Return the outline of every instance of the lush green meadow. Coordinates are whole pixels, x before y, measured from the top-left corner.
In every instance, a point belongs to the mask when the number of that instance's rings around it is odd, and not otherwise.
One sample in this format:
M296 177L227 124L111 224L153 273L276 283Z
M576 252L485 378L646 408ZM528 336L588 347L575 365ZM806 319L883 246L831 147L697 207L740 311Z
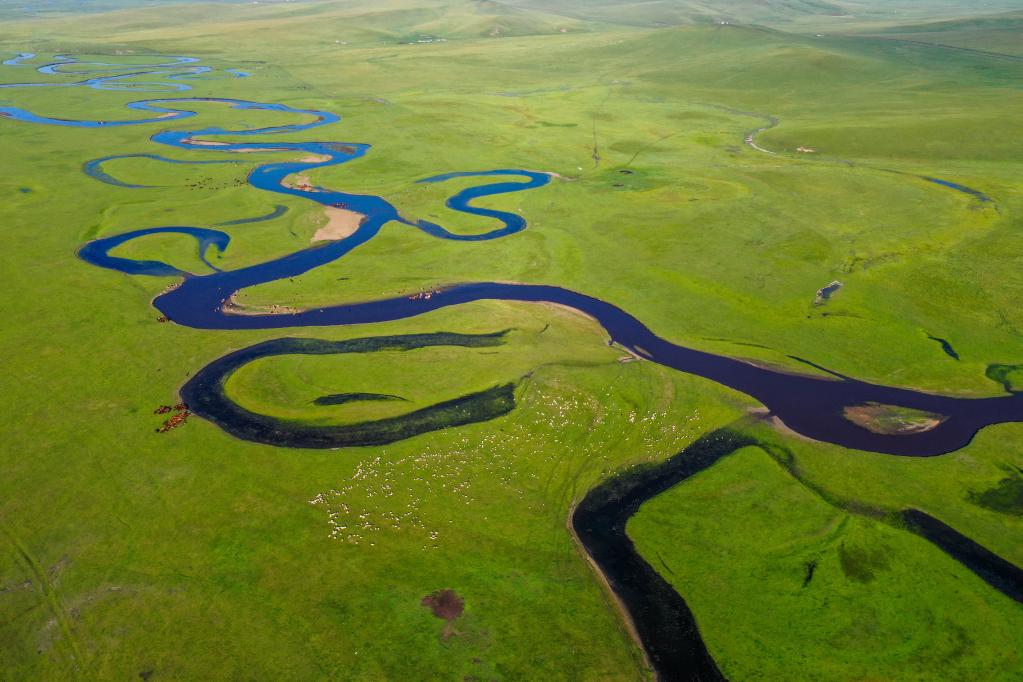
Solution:
M82 263L74 251L89 239L156 225L211 226L288 207L279 219L222 227L233 239L214 264L231 270L303 249L325 219L319 205L244 185L249 170L283 155L181 151L147 141L158 130L294 124L294 116L200 103L198 117L169 123L81 130L0 120L0 201L4 382L0 397L0 679L645 679L651 676L613 601L566 529L571 508L595 484L630 464L665 460L703 433L732 422L757 404L707 381L626 358L591 320L554 306L480 302L388 324L253 332L202 331L159 322L150 302L175 279L126 276ZM137 64L141 55L190 54L219 69L183 93L100 92L85 88L0 88L0 103L66 119L129 119L125 104L144 97L233 97L338 112L340 124L259 141L318 140L371 143L367 157L311 175L315 185L383 196L405 215L473 235L495 224L445 208L444 200L475 180L418 185L415 180L454 171L518 168L559 173L547 187L479 202L526 216L526 232L479 243L439 240L398 222L341 261L239 294L242 305L314 307L482 280L554 284L611 301L676 343L800 371L812 371L792 355L866 381L981 397L1005 392L987 366L1023 364L1023 237L1023 61L973 51L1008 53L1021 36L1009 3L940 3L940 25L919 30L929 13L907 0L897 21L876 7L849 24L793 1L769 17L754 3L720 26L710 3L680 2L625 15L612 3L386 2L318 2L162 6L77 15L58 5L37 19L16 11L0 25L0 61L26 50L41 55L22 66L0 66L0 83L82 80L34 72L53 55L69 51ZM1014 679L1023 665L1022 607L889 518L906 507L922 509L1018 565L1023 564L1023 426L990 427L960 452L929 460L900 459L811 442L758 426L758 437L791 454L783 461L758 448L745 449L644 506L628 528L638 548L691 605L711 653L731 680ZM502 347L260 359L232 376L226 391L246 408L282 418L333 424L382 417L504 383L516 382L516 409L505 417L377 447L295 451L244 442L195 417L173 433L155 434L164 417L153 415L197 369L232 350L285 335L334 340L437 331L488 333L509 329ZM189 238L155 234L119 248L115 255L160 259L191 272L207 272ZM101 184L81 172L94 157L143 153L226 164L179 165L138 158L110 161L104 171L139 190ZM444 587L465 598L465 614L446 625L419 602ZM399 395L410 401L315 406L318 395L360 391ZM950 180L985 193L987 202L922 178ZM844 285L826 304L814 305L815 292L835 279ZM946 339L961 358L952 359L932 337ZM234 79L220 69L234 66L253 75Z

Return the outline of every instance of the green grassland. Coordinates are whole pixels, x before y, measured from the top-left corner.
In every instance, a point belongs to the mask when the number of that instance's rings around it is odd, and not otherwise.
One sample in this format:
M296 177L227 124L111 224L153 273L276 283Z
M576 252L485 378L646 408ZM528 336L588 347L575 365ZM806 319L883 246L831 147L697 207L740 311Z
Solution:
M1023 614L1016 603L984 587L978 579L926 541L873 518L839 509L799 482L760 449L750 448L737 452L713 469L649 503L629 527L641 550L686 597L701 620L711 651L716 654L728 679L1013 679L1018 670Z
M367 679L643 679L651 676L603 587L565 529L571 507L590 488L623 466L663 459L757 405L710 382L622 358L592 321L556 307L481 302L385 325L257 332L200 331L157 322L151 299L175 280L124 275L91 267L74 256L85 240L154 225L208 226L288 207L278 219L223 228L233 239L215 265L235 269L305 248L324 218L318 206L241 184L252 167L283 155L192 152L159 147L146 138L161 129L294 123L294 117L196 103L200 117L165 124L81 130L0 121L0 200L4 389L0 394L0 678L16 679ZM312 174L314 185L382 195L404 214L472 235L495 225L445 208L444 200L474 179L417 186L415 180L450 171L519 168L560 173L547 187L479 202L526 216L527 231L483 244L438 240L396 222L342 261L240 294L243 305L318 306L483 280L555 284L609 300L677 343L803 371L794 355L858 378L952 394L999 395L1012 370L989 372L987 366L1023 364L1021 125L1023 63L969 50L1008 52L1020 29L1008 3L939 3L926 39L903 27L929 19L921 3L901 2L898 20L872 2L841 35L828 3L792 2L774 13L737 3L732 25L716 25L712 3L648 3L627 13L616 3L338 2L138 6L82 16L58 4L44 19L3 20L0 54L78 52L138 63L140 55L188 54L253 77L195 79L189 96L231 97L336 111L341 124L259 141L327 140L373 144L366 158ZM1010 679L1020 669L1021 608L886 515L908 507L923 509L1009 560L1023 565L1023 517L1017 502L1023 427L988 428L960 452L924 462L850 451L766 430L760 436L792 453L784 463L757 449L745 449L645 506L628 528L640 551L690 602L712 654L731 679ZM512 329L501 347L348 356L267 358L242 368L228 383L227 392L246 408L283 418L332 424L384 417L514 380L518 407L505 417L379 447L326 451L280 449L238 441L199 418L168 434L155 433L163 418L152 414L200 367L232 350L282 336L334 339L439 331L489 333ZM131 119L123 104L150 94L69 88L0 89L0 103L67 118ZM191 239L154 234L115 252L206 273ZM104 170L141 190L102 185L80 172L95 157L139 153L239 163L188 166L138 159L111 161ZM467 607L450 631L419 600L443 587L457 590ZM360 391L400 395L412 401L316 406L320 395ZM0 82L74 82L81 76L42 76L25 66L0 68ZM917 177L941 177L985 192L988 203ZM813 304L816 290L837 278L845 286L824 305ZM774 116L779 123L755 137L768 154L743 143ZM962 359L951 359L929 335L948 339Z

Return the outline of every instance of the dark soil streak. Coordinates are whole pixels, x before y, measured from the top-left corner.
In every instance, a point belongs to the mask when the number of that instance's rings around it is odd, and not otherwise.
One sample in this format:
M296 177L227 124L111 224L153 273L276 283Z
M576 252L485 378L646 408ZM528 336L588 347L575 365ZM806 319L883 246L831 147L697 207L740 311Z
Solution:
M430 608L434 616L445 620L449 622L461 616L464 610L464 601L453 589L443 589L426 596L421 601L421 605L425 606Z

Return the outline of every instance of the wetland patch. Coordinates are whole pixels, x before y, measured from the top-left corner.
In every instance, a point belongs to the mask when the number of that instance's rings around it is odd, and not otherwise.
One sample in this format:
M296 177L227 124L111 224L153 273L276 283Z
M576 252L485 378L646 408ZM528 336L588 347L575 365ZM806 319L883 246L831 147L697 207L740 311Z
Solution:
M993 486L987 489L968 493L967 498L972 503L989 510L1013 516L1023 516L1023 470L1012 467L1005 467L1009 474Z
M931 340L937 342L941 347L944 353L955 360L960 361L960 356L948 340L928 334L927 337Z
M843 414L848 420L874 433L885 435L910 435L930 431L938 426L947 419L944 415L892 405L876 403L869 403L862 405L844 407Z
M225 393L226 381L239 368L260 358L291 354L322 355L387 351L405 351L435 346L487 347L503 344L505 332L472 335L441 333L363 338L344 341L291 338L271 340L233 352L206 366L184 385L180 394L193 413L216 424L232 435L245 440L276 446L323 449L386 444L436 430L494 419L508 413L515 407L514 384L505 384L462 396L397 416L345 425L315 425L258 414L240 406ZM326 397L350 402L351 397L368 394L338 394Z
M1001 384L1005 391L1009 393L1014 394L1023 392L1023 365L1013 364L990 364L986 369L985 373L986 377L997 383Z
M357 392L326 395L319 397L313 400L313 404L320 406L328 406L341 405L353 402L370 401L408 401L403 397L385 394Z

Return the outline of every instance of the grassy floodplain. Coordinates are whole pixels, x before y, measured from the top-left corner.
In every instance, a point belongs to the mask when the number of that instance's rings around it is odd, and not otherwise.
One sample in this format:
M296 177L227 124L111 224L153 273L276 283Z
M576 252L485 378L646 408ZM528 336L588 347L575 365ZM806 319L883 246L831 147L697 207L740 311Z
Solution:
M257 332L201 331L158 322L149 302L175 279L123 276L82 263L74 251L87 240L154 225L210 226L288 208L278 219L225 227L232 245L213 263L231 270L305 248L324 218L321 206L245 186L248 171L280 156L170 150L147 141L158 130L293 124L295 117L207 104L188 121L85 130L0 121L3 308L2 472L0 482L0 678L13 679L645 679L651 676L610 599L565 528L569 510L596 483L632 464L663 461L700 435L742 417L756 403L706 381L624 358L592 321L553 306L480 302L388 324ZM79 16L59 5L33 18L12 5L0 26L2 57L39 52L20 66L0 67L0 82L73 82L85 76L37 74L33 68L64 52L135 64L166 53L197 56L218 71L190 80L190 93L100 92L85 88L0 88L0 102L54 117L128 119L124 104L143 97L233 97L338 112L338 125L259 141L328 140L373 144L366 158L314 173L314 184L383 196L407 216L473 235L494 224L444 208L445 199L474 181L416 185L418 179L453 171L519 168L559 173L550 186L480 202L527 217L527 231L488 243L445 242L396 222L347 258L304 275L242 291L242 305L316 307L484 280L555 284L612 301L673 342L800 371L813 371L792 356L865 380L951 394L999 395L1023 360L1021 76L1019 20L1010 3L943 3L930 14L917 3L878 3L846 20L790 3L772 13L737 3L723 26L710 3L680 3L625 13L611 3L478 3L389 0L372 7L353 2L132 6ZM759 436L791 454L784 462L750 447L645 505L628 528L639 549L691 605L712 655L730 679L1014 679L1021 668L1022 608L889 518L902 508L920 508L1018 565L1023 564L1023 427L987 428L964 450L927 461L849 451L766 430ZM232 350L287 335L333 340L442 331L483 335L509 329L508 342L494 349L424 349L385 357L272 357L243 368L225 387L239 405L281 418L334 425L381 417L514 381L517 408L505 417L377 447L330 451L280 449L239 441L200 419L164 435L155 414L199 368ZM204 272L191 240L164 234L129 243L115 253ZM81 172L94 157L144 153L226 164L174 165L141 158L110 161L104 171L138 190L102 184ZM465 600L465 613L447 625L420 604L424 596L449 587ZM410 400L316 406L316 396L347 392L395 393ZM814 305L815 291L837 279L844 285L826 304ZM925 180L927 176L975 188L989 201Z

